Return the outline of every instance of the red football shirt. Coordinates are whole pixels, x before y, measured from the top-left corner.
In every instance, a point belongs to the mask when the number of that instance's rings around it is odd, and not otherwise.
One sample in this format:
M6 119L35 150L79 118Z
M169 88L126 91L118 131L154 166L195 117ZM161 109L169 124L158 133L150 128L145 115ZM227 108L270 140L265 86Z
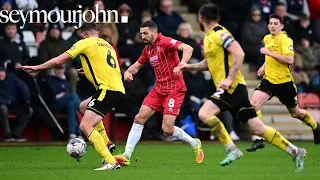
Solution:
M179 76L175 76L173 72L174 68L180 63L180 61L177 50L181 42L176 40L169 37L163 36L160 32L155 41L154 45L147 45L145 46L139 59L138 60L139 63L144 64L148 62L152 65L156 78L154 86L155 90L158 90L162 92L167 93L181 91L186 91L186 87L184 82L182 72Z

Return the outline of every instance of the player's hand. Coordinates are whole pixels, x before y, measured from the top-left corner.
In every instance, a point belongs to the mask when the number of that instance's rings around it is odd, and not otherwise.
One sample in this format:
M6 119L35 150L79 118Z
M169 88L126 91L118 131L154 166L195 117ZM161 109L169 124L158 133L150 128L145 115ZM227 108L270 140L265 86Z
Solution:
M233 81L234 80L229 79L231 78L227 78L223 80L219 83L219 84L217 88L217 90L221 88L221 89L228 90L231 85Z
M184 62L180 62L178 66L180 67L180 70L184 71L185 69L186 71L189 65L188 64Z
M126 71L124 74L124 80L130 82L133 80L133 76L130 72Z
M268 49L264 47L260 49L261 54L268 55L270 55L270 53L269 49Z
M175 76L179 76L181 73L181 68L179 66L178 64L178 66L174 68L173 72Z
M82 75L84 75L85 74L83 68L79 68L78 70L77 68L77 72Z
M21 69L29 73L35 73L39 71L39 70L38 66L21 66Z
M263 75L265 70L265 68L263 65L262 68L261 66L257 72L257 76L259 77Z

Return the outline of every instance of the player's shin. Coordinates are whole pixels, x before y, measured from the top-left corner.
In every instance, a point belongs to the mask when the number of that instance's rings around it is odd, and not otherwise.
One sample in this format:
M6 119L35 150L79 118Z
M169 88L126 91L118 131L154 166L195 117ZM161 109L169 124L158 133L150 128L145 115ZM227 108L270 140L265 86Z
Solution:
M103 138L105 144L107 147L109 140L110 142L110 140L106 133L105 128L103 124L103 123L102 119L98 124L94 126L94 130L97 130Z
M198 143L197 141L188 134L182 129L176 126L174 126L174 132L172 136L176 137L179 140L189 143L191 147L193 147L197 145Z
M221 143L225 145L227 150L230 150L235 148L236 147L231 138L224 125L218 117L214 116L213 116L205 122L206 125L211 128L212 132L214 133Z
M133 123L132 127L129 133L126 145L124 154L123 154L127 159L131 159L130 158L135 147L139 140L140 140L141 136L144 126L145 125L136 124L138 123Z
M301 121L308 126L313 130L315 130L317 128L317 124L315 120L313 118L308 111L304 110L300 110L303 111L305 111L305 116L302 120L301 118Z
M284 151L288 153L292 156L294 157L298 152L298 147L297 147L291 143L285 138L275 129L271 127L267 126L267 128L263 136L266 140L275 146Z
M107 148L104 142L103 138L99 133L97 130L93 130L88 136L88 138L93 145L96 151L104 158L106 162L112 164L116 163L116 161L111 154Z

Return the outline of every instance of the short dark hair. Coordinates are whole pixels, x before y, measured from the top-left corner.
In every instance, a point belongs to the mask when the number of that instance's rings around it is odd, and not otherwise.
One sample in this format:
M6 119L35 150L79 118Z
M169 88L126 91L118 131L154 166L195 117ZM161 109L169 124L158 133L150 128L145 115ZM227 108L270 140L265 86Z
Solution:
M282 25L284 22L283 18L278 15L274 14L271 14L269 17L269 21L271 18L278 19Z
M17 24L13 23L9 21L9 23L8 21L5 25L5 28L9 26L16 26L17 28Z
M154 21L150 20L143 22L140 26L140 28L149 27L151 29L158 29L157 25Z
M208 4L204 4L199 10L199 15L203 16L204 18L205 19L211 21L209 20L214 21L219 21L220 17L219 12L219 8L216 4L212 3L206 3Z
M287 6L283 3L281 2L277 2L279 3L276 3L275 7L280 6L285 6L285 7Z
M97 28L95 23L86 23L82 24L82 26L80 28L81 32L92 31L93 30L97 31Z

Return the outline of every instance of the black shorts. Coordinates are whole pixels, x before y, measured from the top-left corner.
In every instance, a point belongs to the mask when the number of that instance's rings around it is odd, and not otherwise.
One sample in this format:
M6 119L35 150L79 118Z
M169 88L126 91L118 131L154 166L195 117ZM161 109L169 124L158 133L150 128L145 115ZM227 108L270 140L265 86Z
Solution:
M92 97L91 101L88 104L86 108L88 110L94 111L97 114L103 117L104 118L107 113L113 108L123 101L124 95L123 93L118 91L114 91L103 89L99 89Z
M256 112L254 108L249 101L247 88L245 85L239 84L236 88L234 92L231 94L224 90L220 89L213 94L210 98L213 103L218 106L221 112L225 112L223 111L229 110L235 118L239 120L244 124L245 124L249 121L248 120L258 116L257 115Z
M292 81L280 84L273 84L268 81L269 80L263 79L262 80L260 84L259 84L255 90L259 90L267 93L270 95L270 99L274 96L278 97L281 103L288 107L289 108L293 108L297 106L297 90L295 85Z

